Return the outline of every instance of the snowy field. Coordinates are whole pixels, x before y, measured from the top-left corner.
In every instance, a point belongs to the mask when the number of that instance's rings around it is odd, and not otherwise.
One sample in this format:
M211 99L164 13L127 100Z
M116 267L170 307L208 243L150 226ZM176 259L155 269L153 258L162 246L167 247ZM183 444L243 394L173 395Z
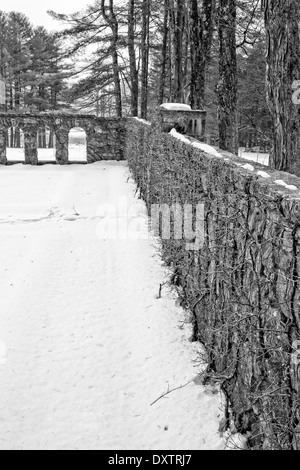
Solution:
M83 144L82 146L78 145L69 145L69 161L82 162L86 162L86 148ZM25 162L25 153L24 148L7 148L7 160L17 162ZM55 149L51 148L38 148L38 160L41 162L55 162Z
M125 163L103 162L90 165L30 167L22 165L0 166L0 450L23 449L95 449L160 450L224 449L226 440L218 434L219 422L223 415L220 396L215 389L202 387L198 379L200 345L189 342L191 330L187 314L177 305L175 295L165 286L162 291L162 298L158 298L159 286L167 277L161 262L154 239L135 240L140 230L145 232L147 221L144 204L134 198L135 188ZM110 239L104 229L108 223L112 235L115 222L130 225L130 239ZM117 208L121 200L121 209L115 214L102 204L109 204ZM154 403L163 393L186 385ZM131 217L126 222L126 204Z

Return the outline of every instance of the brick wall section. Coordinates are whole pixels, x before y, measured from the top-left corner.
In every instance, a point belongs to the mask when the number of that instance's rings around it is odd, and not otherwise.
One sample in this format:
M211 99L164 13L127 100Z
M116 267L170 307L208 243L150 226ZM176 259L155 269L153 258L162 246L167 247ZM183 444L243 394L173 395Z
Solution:
M225 414L226 422L248 437L248 446L258 449L300 449L300 367L297 363L297 342L300 337L300 179L284 173L273 172L255 163L253 172L243 167L247 161L236 158L215 158L150 126L131 121L128 126L127 155L130 167L149 210L152 203L205 203L205 244L198 252L186 252L185 241L162 240L162 256L173 271L173 281L178 288L182 301L194 314L195 338L206 345L208 366L207 378L219 382L227 400ZM299 189L289 189L278 185L277 180L283 180ZM258 170L268 172L270 178L258 177Z
M126 119L110 118L100 118L90 115L77 115L54 113L25 114L9 113L0 113L0 164L6 164L7 130L11 127L18 127L22 129L24 133L25 143L25 163L34 165L38 163L37 140L37 135L38 129L48 127L56 134L56 162L60 164L68 164L68 146L69 132L72 128L77 127L83 128L86 132L87 136L87 162L91 163L102 160L122 160L124 156L125 139L126 135L125 126Z

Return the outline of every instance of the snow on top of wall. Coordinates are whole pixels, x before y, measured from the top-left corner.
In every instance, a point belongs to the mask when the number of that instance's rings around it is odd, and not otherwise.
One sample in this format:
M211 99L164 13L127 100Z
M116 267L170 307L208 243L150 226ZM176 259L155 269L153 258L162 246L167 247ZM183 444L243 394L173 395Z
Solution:
M246 164L242 166L242 168L248 170L252 172L254 171L254 167L253 166L249 164Z
M143 119L137 118L139 117L134 117L133 119L137 120L137 121L147 125L151 126L151 122L147 121Z
M201 150L208 154L212 155L219 158L222 158L227 161L230 159L224 158L222 154L218 152L215 148L207 144L200 142L192 142L183 135L179 133L173 128L169 134L181 141ZM295 191L299 189L299 188L293 185L289 185L282 180L275 180L275 184L282 186L287 189ZM256 171L253 165L247 164L243 165L240 163L234 162L235 165L240 167L248 171L252 172ZM257 171L257 175L267 179L272 177L267 173L262 171Z
M286 184L283 180L277 180L276 179L275 184L285 187L287 186L287 182Z
M183 135L177 132L175 128L174 128L170 131L170 135L171 135L177 139L185 143L190 144L191 144L191 141L188 139Z
M258 170L257 175L267 179L268 178L272 177L267 173L262 171L259 171Z
M192 142L193 147L197 148L207 153L215 156L219 158L223 158L222 154L217 151L216 149L209 145L204 143L198 142Z
M199 142L192 142L183 135L179 133L173 128L170 132L170 135L183 142L193 146L195 148L197 148L207 153L217 157L219 158L223 158L221 154L214 148L210 145Z
M285 187L286 189L293 190L297 190L300 188L298 188L294 185L289 185L282 180L277 180L274 182L278 185Z
M289 185L282 180L277 180L274 182L278 185L285 187L287 189L294 190L298 190L298 188L297 187L293 185Z
M190 111L192 110L190 105L185 104L181 103L165 103L160 106L161 109L179 111Z

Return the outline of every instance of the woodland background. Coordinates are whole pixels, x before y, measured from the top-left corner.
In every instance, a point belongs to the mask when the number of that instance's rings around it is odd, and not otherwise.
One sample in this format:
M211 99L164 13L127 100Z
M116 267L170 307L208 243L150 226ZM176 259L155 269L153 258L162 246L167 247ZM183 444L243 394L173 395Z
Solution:
M221 148L235 152L240 147L258 147L262 150L271 152L271 165L279 169L297 172L298 164L297 160L300 132L298 108L292 103L292 83L300 77L299 38L299 6L296 0L98 0L84 10L70 15L49 13L66 28L58 33L49 33L42 27L34 28L25 14L14 12L7 14L0 12L0 72L7 84L7 110L75 110L95 113L100 116L139 116L145 119L154 119L158 106L164 102L181 102L190 104L193 109L206 109L208 113L207 132Z

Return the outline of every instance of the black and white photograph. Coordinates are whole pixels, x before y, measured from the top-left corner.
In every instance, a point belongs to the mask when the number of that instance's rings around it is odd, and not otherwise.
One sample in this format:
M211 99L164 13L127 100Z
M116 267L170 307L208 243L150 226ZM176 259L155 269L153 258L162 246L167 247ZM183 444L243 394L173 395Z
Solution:
M2 0L0 7L0 451L101 450L99 465L147 468L168 465L184 467L200 463L199 451L300 451L300 0L43 0Z

